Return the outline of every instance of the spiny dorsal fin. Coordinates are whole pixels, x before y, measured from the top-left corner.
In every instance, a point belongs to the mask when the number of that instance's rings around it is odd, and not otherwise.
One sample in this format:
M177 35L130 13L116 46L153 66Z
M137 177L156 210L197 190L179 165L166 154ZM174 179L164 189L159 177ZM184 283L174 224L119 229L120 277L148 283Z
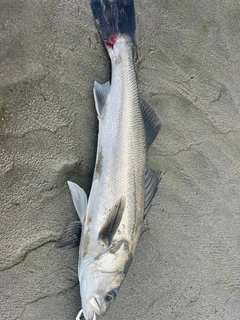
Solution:
M99 239L101 240L108 245L110 245L113 238L118 228L122 218L126 203L125 197L121 197L113 207L111 208L106 221L99 233Z
M155 139L158 134L161 127L161 124L159 119L154 111L144 100L140 100L140 105L144 121L144 123L146 134L146 140L148 150L149 148Z
M145 218L151 206L151 202L158 188L158 185L161 179L160 174L161 176L161 172L155 172L147 167L145 173L145 195L144 214L144 218Z
M85 220L86 215L87 205L87 197L85 191L75 183L68 181L68 185L72 196L73 203L78 215L80 220L83 225Z
M93 91L94 95L95 105L98 116L98 120L101 116L101 114L107 99L108 94L110 90L110 83L108 82L102 85L98 83L95 80L94 84L94 88Z
M79 221L74 221L69 224L66 229L61 236L61 237L57 242L55 245L56 248L60 248L69 249L73 248L78 247L80 243L81 233L81 222Z

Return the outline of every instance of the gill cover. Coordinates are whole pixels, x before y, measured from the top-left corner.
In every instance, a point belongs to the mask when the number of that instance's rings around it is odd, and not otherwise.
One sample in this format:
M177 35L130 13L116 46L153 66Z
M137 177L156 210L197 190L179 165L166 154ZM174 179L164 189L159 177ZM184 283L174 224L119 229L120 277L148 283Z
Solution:
M125 273L127 270L132 260L131 255L130 245L128 241L124 240L119 241L119 242L112 244L110 248L105 252L96 257L94 263L97 269L102 272L109 273Z

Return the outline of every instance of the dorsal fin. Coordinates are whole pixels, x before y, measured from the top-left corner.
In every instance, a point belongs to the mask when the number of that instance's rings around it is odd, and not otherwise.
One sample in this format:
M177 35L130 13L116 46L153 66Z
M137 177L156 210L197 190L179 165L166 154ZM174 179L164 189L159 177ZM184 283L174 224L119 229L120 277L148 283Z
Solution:
M101 115L102 112L107 99L108 94L110 90L110 83L108 82L102 85L95 81L94 83L94 87L93 91L94 95L95 105L98 116L98 119L100 119Z
M145 173L145 194L144 213L144 218L145 218L151 206L151 202L158 188L158 185L161 179L160 174L162 173L160 172L155 172L147 167Z
M87 197L85 191L75 183L68 181L68 185L72 196L73 203L78 215L80 220L83 225L85 220L86 215L87 205Z
M140 100L140 105L144 121L144 123L146 134L146 140L147 148L149 148L155 139L158 134L161 127L161 124L159 119L154 111L144 100Z
M99 233L99 239L109 246L118 228L122 218L126 203L125 197L121 197L112 208L111 208L106 221Z

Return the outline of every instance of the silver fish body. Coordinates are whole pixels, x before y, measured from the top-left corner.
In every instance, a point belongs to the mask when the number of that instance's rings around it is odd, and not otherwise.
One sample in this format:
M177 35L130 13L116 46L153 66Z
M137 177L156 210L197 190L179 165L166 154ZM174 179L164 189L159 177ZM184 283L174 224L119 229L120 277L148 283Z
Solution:
M81 296L93 286L94 299L106 296L111 291L118 290L123 280L137 245L141 230L144 212L144 188L146 161L146 137L142 114L139 102L136 78L134 70L132 44L127 36L118 36L113 48L108 49L112 65L112 79L110 88L105 100L101 113L98 108L98 91L104 91L100 85L95 83L94 92L99 120L99 127L97 156L93 180L86 216L82 229L79 259L79 278L81 289ZM113 234L101 236L101 231L109 227L109 212L115 216L116 209L123 210L116 231L113 227ZM102 309L95 308L93 311L98 314L105 313L109 303L99 300L97 303ZM86 319L92 319L92 313L85 306L82 300L83 313ZM96 290L96 285L90 280L96 278L96 273L99 273L99 277L98 290ZM106 286L108 289L104 292L96 292ZM90 264L86 267L89 260ZM94 256L95 260L91 261Z
M147 150L158 133L160 127L159 120L149 106L139 100L133 57L133 38L135 23L133 0L92 0L92 7L97 27L103 39L111 60L112 70L111 81L102 85L94 82L94 98L99 121L99 128L97 154L92 185L88 201L85 192L76 183L68 182L75 207L80 219L82 227L81 240L79 250L79 260L78 273L82 305L82 309L76 319L83 313L86 320L93 320L98 315L103 315L111 303L116 297L134 255L141 232L144 216L157 189L159 181L159 173L155 173L148 169L146 164ZM124 22L131 24L127 33Z
M108 212L122 199L125 203L125 208L117 231L112 239L113 243L123 240L127 240L134 252L143 220L144 208L144 188L146 161L146 137L142 114L139 103L136 79L133 62L132 44L123 36L117 39L113 49L109 52L112 64L112 80L109 92L107 96L105 105L99 117L99 126L98 143L96 163L94 172L93 183L98 185L94 193L94 198L92 203L91 222L87 232L92 234L90 237L96 253L96 247L99 243L98 237L101 230L108 220ZM96 104L98 104L96 90L102 87L95 83L94 89ZM81 250L81 256L84 257L84 250ZM88 247L88 255L92 255Z

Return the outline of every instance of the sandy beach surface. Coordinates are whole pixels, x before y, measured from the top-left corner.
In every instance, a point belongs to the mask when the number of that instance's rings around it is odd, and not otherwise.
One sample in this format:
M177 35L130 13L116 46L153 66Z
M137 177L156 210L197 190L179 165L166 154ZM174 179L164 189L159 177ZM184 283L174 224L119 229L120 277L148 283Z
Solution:
M140 97L150 104L161 120L162 128L149 153L149 164L153 169L162 171L162 179L148 216L136 255L116 301L102 319L150 320L240 320L240 5L239 0L139 0L135 2L137 22L136 42L138 49L137 71ZM74 320L80 308L79 286L77 276L78 250L57 250L54 245L68 223L77 219L66 180L75 181L89 192L95 159L98 125L92 90L94 80L103 83L110 79L110 66L107 54L94 25L88 0L28 1L0 0L0 228L1 232L0 253L0 320Z

